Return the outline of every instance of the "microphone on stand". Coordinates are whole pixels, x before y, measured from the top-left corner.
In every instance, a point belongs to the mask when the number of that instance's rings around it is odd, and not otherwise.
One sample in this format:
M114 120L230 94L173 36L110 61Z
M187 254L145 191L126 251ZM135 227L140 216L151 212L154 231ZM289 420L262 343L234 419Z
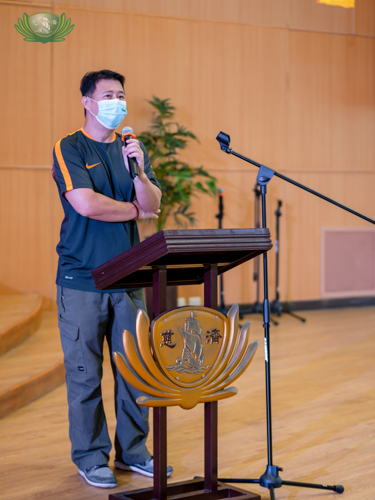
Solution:
M137 160L131 157L128 157L129 171L130 175L133 180L137 178L138 178L139 174ZM129 127L124 127L122 130L122 136L121 140L123 141L125 147L127 144L127 142L130 137L135 138L137 138L136 137L132 128L128 126Z

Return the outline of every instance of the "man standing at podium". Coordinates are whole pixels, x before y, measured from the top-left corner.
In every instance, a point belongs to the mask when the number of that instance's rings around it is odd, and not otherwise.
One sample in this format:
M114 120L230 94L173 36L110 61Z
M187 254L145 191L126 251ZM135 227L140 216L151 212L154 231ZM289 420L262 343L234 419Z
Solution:
M136 219L157 218L161 197L160 187L152 168L144 145L132 137L124 148L120 135L114 132L127 114L123 75L107 70L86 73L81 82L82 103L86 121L82 128L58 141L55 146L53 175L57 183L64 214L57 251L59 259L56 283L59 327L65 363L69 410L69 430L73 462L77 465L79 473L90 485L106 488L116 487L117 481L108 463L111 446L103 405L101 387L104 338L108 342L110 353L117 351L123 352L122 333L125 328L134 334L137 309L145 307L143 290L116 289L103 292L97 291L90 271L140 242ZM135 402L140 393L126 383L112 362L115 382L115 407L117 419L115 442L115 466L123 470L132 470L153 477L153 460L146 446L148 431L148 410ZM136 159L139 175L133 181L130 175L128 158ZM168 475L173 472L169 466Z

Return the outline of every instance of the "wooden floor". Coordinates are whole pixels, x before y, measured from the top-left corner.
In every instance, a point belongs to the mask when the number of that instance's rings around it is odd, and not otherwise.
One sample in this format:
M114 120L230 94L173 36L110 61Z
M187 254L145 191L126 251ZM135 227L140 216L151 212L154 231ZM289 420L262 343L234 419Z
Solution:
M345 488L343 495L314 489L306 489L284 486L276 491L276 499L375 500L375 308L305 312L306 324L286 315L282 316L279 326L271 327L271 352L273 419L273 463L285 468L281 476L285 480L331 484L343 484ZM42 398L0 420L0 498L6 500L27 500L53 499L66 500L107 499L109 492L129 490L152 485L152 480L134 473L115 471L120 486L114 490L103 490L89 486L77 473L77 468L70 462L65 385L62 385ZM252 316L252 338L261 341L253 363L243 377L236 382L239 395L219 403L219 469L221 477L248 477L257 478L264 472L267 462L263 336L261 316ZM168 461L175 469L171 482L189 479L196 475L203 475L203 405L189 411L176 408L168 409ZM103 384L107 417L112 436L114 432L114 418L111 377L107 359L107 368ZM244 488L261 494L262 500L269 499L269 492L255 484ZM113 456L109 464L113 467Z

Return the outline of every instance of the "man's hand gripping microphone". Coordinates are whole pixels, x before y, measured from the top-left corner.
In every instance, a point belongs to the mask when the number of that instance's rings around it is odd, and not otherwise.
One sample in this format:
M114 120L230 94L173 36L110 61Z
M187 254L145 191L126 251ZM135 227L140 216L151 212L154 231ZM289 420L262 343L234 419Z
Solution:
M128 156L129 171L130 175L133 180L139 177L138 165L136 159L129 157ZM125 147L127 146L127 142L130 137L135 138L136 137L132 128L130 127L126 127L122 129L122 136L121 140L123 141Z

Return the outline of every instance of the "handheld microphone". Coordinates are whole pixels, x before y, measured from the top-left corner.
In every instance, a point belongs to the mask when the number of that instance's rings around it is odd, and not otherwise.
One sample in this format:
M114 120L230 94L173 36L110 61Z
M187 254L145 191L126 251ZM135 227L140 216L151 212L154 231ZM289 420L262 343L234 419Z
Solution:
M138 178L139 174L137 160L131 157L128 157L129 171L130 175L133 180L137 178ZM127 143L127 142L130 137L134 138L136 137L132 128L128 126L129 127L124 127L122 130L122 137L121 139L126 147Z

